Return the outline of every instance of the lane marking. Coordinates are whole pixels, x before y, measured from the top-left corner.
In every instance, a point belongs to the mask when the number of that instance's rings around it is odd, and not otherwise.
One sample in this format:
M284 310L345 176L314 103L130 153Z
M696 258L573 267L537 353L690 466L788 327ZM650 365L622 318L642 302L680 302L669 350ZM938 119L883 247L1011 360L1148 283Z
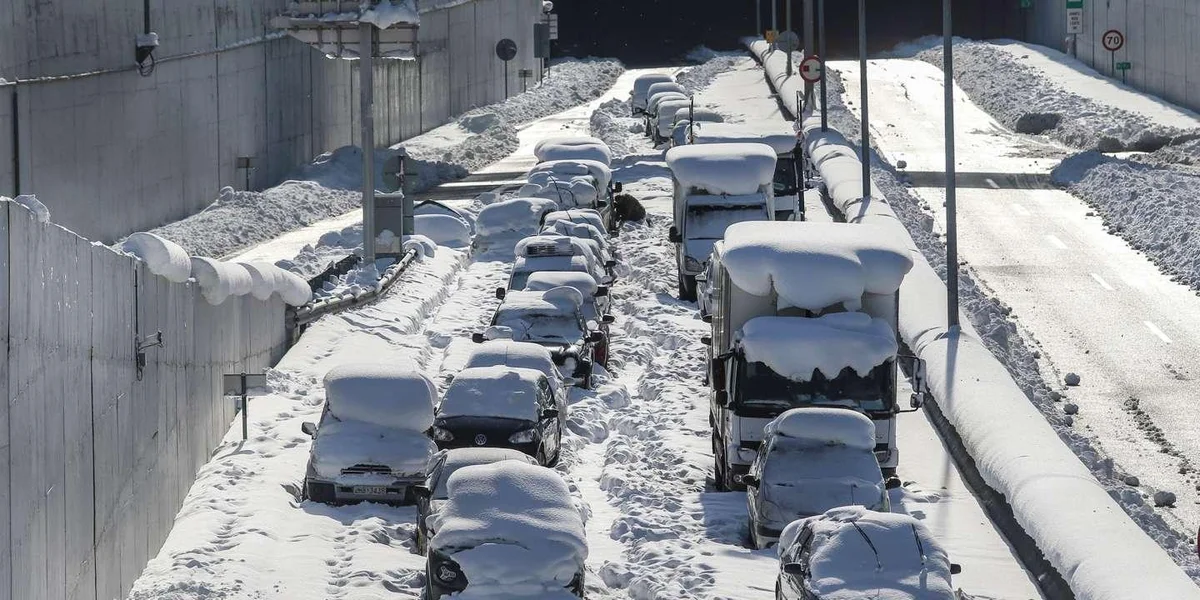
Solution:
M986 178L985 181L992 189L1000 189L1000 185L996 182L991 178Z
M1172 340L1160 329L1151 321L1144 321L1145 326L1149 329L1150 332L1159 338L1164 342L1168 344L1173 344Z
M1115 291L1115 289L1097 273L1091 273L1091 277L1104 289L1110 291Z
M1064 250L1068 249L1068 246L1061 240L1052 234L1045 237L1050 243L1052 245L1059 249Z
M1030 216L1031 212L1022 205L1014 203L1012 206L1013 211L1017 213L1018 215L1023 216Z

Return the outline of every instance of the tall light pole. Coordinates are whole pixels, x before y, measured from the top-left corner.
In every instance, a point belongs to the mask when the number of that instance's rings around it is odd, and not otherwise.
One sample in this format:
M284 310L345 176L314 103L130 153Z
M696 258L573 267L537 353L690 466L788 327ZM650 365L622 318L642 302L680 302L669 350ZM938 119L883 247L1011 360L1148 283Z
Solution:
M825 10L825 0L818 0L818 13L820 54L821 66L820 78L821 96L821 128L822 132L828 132L827 99L826 74L827 48L825 26L826 13Z
M761 0L754 0L755 4L756 12L756 35L761 36L764 32L762 26L762 13Z
M959 327L959 284L956 212L956 182L954 110L953 31L951 0L943 0L944 40L945 151L946 191L946 217L947 237L946 244L947 280L948 328L955 329Z
M865 0L858 0L860 72L861 133L862 193L862 197L866 202L871 196L870 150L868 80L867 47L867 29Z
M360 84L360 144L363 155L363 180L362 197L363 219L363 265L374 265L376 256L375 231L374 139L373 102L373 64L375 25L363 22L360 26L360 48L359 52Z
M778 32L778 0L771 0L772 5L771 9L772 29L773 30Z

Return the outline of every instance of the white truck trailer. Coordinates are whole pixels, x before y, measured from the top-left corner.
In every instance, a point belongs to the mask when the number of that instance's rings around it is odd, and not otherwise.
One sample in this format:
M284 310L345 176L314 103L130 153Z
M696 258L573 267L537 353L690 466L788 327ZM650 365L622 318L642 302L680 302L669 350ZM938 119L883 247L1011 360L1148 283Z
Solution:
M669 240L675 247L677 255L679 295L681 299L695 301L697 297L696 278L704 269L714 244L722 238L728 225L746 221L769 221L775 217L772 184L776 154L772 148L763 144L714 144L682 146L670 149L665 156L672 173L674 192L674 224L669 231Z
M800 222L732 224L713 249L711 326L709 376L716 481L722 489L738 489L756 455L767 423L789 409L814 406L839 407L860 411L875 423L876 439L874 451L886 475L894 474L899 458L896 440L899 287L913 263L906 245L887 229L864 225ZM907 356L914 377L914 409L924 398L923 368Z

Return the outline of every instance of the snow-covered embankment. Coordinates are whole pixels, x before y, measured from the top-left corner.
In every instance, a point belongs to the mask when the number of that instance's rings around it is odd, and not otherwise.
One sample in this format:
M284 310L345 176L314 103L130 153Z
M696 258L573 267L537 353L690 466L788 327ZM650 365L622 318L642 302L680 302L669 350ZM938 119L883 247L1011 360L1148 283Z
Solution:
M915 265L901 289L906 300L901 307L901 332L907 344L928 362L931 386L941 413L955 429L987 485L1005 497L1017 521L1080 599L1200 598L1200 591L1160 546L1143 533L1058 436L968 324L956 333L946 330L945 285L912 242ZM837 131L821 132L819 118L805 120L806 146L825 180L834 203L852 222L888 225L908 233L878 188L873 188L869 202L862 199L861 164L854 150ZM783 75L787 59L781 53L769 54L764 41L749 44L763 62L782 99L795 114L794 100L803 88L801 80Z

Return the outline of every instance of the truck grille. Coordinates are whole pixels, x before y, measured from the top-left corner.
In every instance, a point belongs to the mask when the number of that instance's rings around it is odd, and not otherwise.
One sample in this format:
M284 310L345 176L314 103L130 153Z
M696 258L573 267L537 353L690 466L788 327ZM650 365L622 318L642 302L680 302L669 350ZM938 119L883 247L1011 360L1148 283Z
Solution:
M391 475L393 471L389 467L381 465L360 464L344 469L340 472L344 475L363 475L367 474L386 475Z

